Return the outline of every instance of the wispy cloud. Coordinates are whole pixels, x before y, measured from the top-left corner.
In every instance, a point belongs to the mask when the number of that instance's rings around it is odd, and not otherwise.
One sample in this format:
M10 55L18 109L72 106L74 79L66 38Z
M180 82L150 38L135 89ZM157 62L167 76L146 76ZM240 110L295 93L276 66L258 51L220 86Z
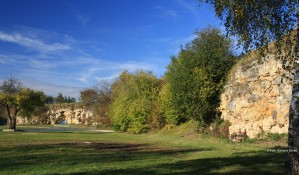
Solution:
M160 16L168 18L170 17L174 19L180 18L179 17L179 15L177 11L163 7L164 6L157 6L153 8L158 11L159 11L160 15L158 16L162 17Z
M171 37L154 38L148 39L152 42L157 43L162 43L168 48L167 52L168 51L170 55L174 55L178 53L180 49L180 46L184 46L188 43L195 39L196 38L196 34L194 34L184 37L177 38Z
M0 40L4 41L5 42L9 42L17 44L31 49L36 50L40 52L53 52L65 50L69 50L70 48L70 46L59 43L48 44L39 39L26 37L21 34L17 33L12 34L6 33L0 31Z
M126 70L130 72L133 72L137 70L148 70L158 69L156 68L160 66L157 64L155 64L144 61L136 62L131 61L127 62L119 62L99 60L95 58L95 61L91 61L87 66L80 74L80 76L76 79L80 81L82 83L87 83L96 80L112 80L118 77L118 76L122 71Z
M196 34L194 34L181 38L177 39L173 41L173 44L185 45L186 44L189 42L190 42L196 38Z
M192 4L192 5L187 2L191 2L188 0L176 0L177 3L183 7L188 11L194 15L197 15L198 11L198 7L197 7Z
M171 16L169 17L177 18L179 16L177 12L173 10L166 10L165 13L166 16Z
M78 15L77 18L78 22L79 21L83 27L84 28L85 28L87 24L90 20L90 18L84 15Z
M21 46L20 52L15 53L10 50L0 50L0 70L2 70L0 77L4 78L12 74L18 78L25 81L24 83L27 87L43 90L48 94L55 95L60 92L66 95L77 97L79 94L79 87L89 87L102 80L113 80L118 77L121 72L125 70L133 72L139 69L153 71L159 75L162 75L164 70L158 58L155 62L151 57L144 59L140 58L122 59L117 59L108 57L104 54L99 54L101 51L95 51L95 48L104 50L111 47L94 41L78 41L71 36L63 34L59 34L42 30L26 28L13 30L12 32L8 32L0 31L0 41L4 42L4 46L8 47L5 42L15 44ZM163 42L172 41L171 38L160 38L155 42ZM148 26L143 30L150 31L151 26ZM37 52L27 52L27 49L33 50Z

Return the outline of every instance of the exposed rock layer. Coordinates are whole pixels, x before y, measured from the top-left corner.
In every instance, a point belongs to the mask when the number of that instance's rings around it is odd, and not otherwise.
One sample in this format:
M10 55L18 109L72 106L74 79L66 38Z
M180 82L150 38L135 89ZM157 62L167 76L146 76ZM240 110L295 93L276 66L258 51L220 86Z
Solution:
M90 110L86 110L82 108L75 108L77 109L69 108L61 108L57 109L50 109L48 112L48 113L50 117L51 124L59 124L63 121L65 121L69 124L86 124L90 123L87 121L91 118L93 114Z
M231 122L231 125L229 129L230 134L241 131L242 132L246 131L248 137L252 138L261 133L288 133L288 117L291 95L291 80L285 75L289 75L282 67L282 65L280 61L276 59L274 55L270 55L265 62L256 60L250 61L244 64L240 64L233 69L230 76L227 84L221 96L221 100L220 109L222 113L222 118Z
M29 119L27 118L18 117L17 119L17 123L20 124L60 124L64 121L68 124L91 124L92 122L93 112L89 110L82 108L64 107L60 108L54 107L56 108L49 108L49 109L44 115L44 117L34 117L34 116Z

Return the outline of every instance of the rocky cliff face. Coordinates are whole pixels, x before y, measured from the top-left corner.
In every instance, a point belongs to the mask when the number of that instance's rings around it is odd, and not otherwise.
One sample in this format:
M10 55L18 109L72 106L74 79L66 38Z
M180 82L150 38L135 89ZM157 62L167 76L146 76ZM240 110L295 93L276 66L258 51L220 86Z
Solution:
M17 117L17 123L20 124L61 124L61 122L66 121L67 124L93 124L93 112L89 110L83 109L85 108L63 107L53 107L53 106L48 108L42 116L36 117L34 116L29 119L25 117L26 118L21 117Z
M264 61L259 61L256 59L236 66L232 71L227 84L221 96L221 100L220 109L222 113L222 118L231 122L231 125L229 129L230 134L241 131L242 132L246 131L247 135L251 138L255 137L260 133L288 133L288 114L290 103L292 86L291 88L291 80L285 77L289 77L289 75L282 67L281 62L273 55L268 55Z
M93 115L92 111L83 109L84 108L74 108L76 109L70 108L60 108L58 109L50 109L48 112L49 117L50 119L50 123L53 124L59 124L63 121L66 121L68 125L69 124L89 124L91 119Z

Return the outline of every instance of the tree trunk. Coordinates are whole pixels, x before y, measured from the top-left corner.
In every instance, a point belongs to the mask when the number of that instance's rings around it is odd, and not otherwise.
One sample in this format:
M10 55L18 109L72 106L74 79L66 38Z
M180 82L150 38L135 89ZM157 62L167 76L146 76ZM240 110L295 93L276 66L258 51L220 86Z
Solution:
M12 129L12 119L9 115L7 118L7 123L8 129Z
M298 78L299 80L299 72L298 70L294 78L294 82L292 92L292 97L290 106L289 119L289 124L288 145L288 157L286 163L286 168L287 174L298 175L299 175L299 155L298 153L299 139L298 140L299 133L299 85Z
M16 130L16 122L17 114L19 110L17 107L14 107L12 119L12 129Z
M6 105L5 108L6 108L7 116L7 123L8 129L13 129L12 124L13 122L10 111L10 106Z
M7 123L8 129L12 129L16 130L16 118L14 117L7 117Z
M8 106L6 106L7 116L7 123L8 129L11 129L16 130L16 121L17 111L18 113L17 109L16 109L11 106L6 105ZM13 116L12 114L13 112Z
M292 91L292 96L289 113L289 123L288 144L288 154L286 162L286 174L299 175L299 151L298 153L299 147L299 95L299 66L298 61L295 65L293 70L295 70L294 81ZM294 57L297 62L299 58L299 25L297 28L296 39L295 53ZM297 14L299 18L299 14L297 13Z
M16 117L14 117L13 116L12 121L11 129L16 130Z

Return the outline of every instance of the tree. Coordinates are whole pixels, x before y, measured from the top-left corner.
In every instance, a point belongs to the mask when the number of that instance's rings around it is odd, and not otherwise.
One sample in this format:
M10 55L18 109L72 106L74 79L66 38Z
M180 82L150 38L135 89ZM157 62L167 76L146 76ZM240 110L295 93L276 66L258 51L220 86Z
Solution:
M161 83L161 88L159 92L158 102L158 110L160 117L160 125L163 126L166 124L178 124L178 121L180 121L179 117L176 113L176 111L173 106L172 103L172 95L169 87L169 83L167 79L167 77L163 77L160 79Z
M150 128L150 123L151 119L154 115L153 111L155 107L154 103L155 103L158 96L159 88L159 80L150 72L138 71L134 73L130 73L126 71L119 76L119 79L112 84L112 101L110 109L110 115L112 119L113 124L115 128L122 131L126 131L134 133L142 133L148 131Z
M72 97L71 96L70 101L71 103L75 103L76 102L76 98Z
M55 102L55 98L52 96L46 96L46 104L53 104Z
M99 104L95 111L100 117L99 116L98 122L104 124L102 125L111 126L111 119L109 113L109 109L111 104L112 96L111 98L112 92L111 87L111 83L109 83L105 81L101 81L98 85L98 100Z
M99 83L99 87L89 88L82 91L80 93L81 100L84 107L88 109L93 111L94 114L93 121L94 122L107 126L111 125L111 123L109 113L109 108L111 101L111 85L104 81Z
M98 102L98 95L97 90L93 89L89 89L91 88L80 91L80 95L82 104L85 106L89 108L91 107Z
M299 110L299 98L297 94L299 93L299 83L298 78L299 68L299 64L298 60L299 56L299 4L298 0L246 0L242 1L238 0L198 0L201 2L211 3L214 7L217 16L224 21L227 33L239 37L238 42L243 45L246 51L253 48L260 49L263 56L268 51L267 49L270 42L274 42L280 53L278 55L287 70L294 75L292 96L289 114L289 121L288 158L286 162L286 171L290 174L299 174L299 124L298 112Z
M44 106L45 100L45 95L40 91L36 91L26 88L24 88L18 80L14 78L11 78L5 81L4 81L0 87L0 105L1 105L5 108L7 117L7 122L9 129L16 129L16 118L18 113L19 113L23 116L30 115L33 113L36 106Z
M0 125L5 125L7 123L7 119L5 118L8 118L4 116L6 116L5 107L2 105L0 105Z
M63 97L62 93L58 93L58 96L56 98L56 103L64 103L65 102L65 98Z
M210 123L220 115L217 109L220 103L220 93L223 87L227 73L234 62L234 58L231 47L231 40L221 34L220 30L213 28L208 28L201 31L197 32L197 38L196 38L184 48L180 51L178 57L173 57L171 63L168 67L168 70L166 76L169 83L169 88L171 95L171 101L177 115L176 122L181 123L193 119L197 120L200 124L205 125Z
M217 16L223 21L227 31L229 35L238 36L238 43L243 45L246 51L249 49L260 48L263 46L268 46L270 42L279 41L283 37L288 34L295 29L298 24L299 10L299 5L298 0L246 0L242 1L236 0L199 0L200 2L204 2L211 3L214 7Z

